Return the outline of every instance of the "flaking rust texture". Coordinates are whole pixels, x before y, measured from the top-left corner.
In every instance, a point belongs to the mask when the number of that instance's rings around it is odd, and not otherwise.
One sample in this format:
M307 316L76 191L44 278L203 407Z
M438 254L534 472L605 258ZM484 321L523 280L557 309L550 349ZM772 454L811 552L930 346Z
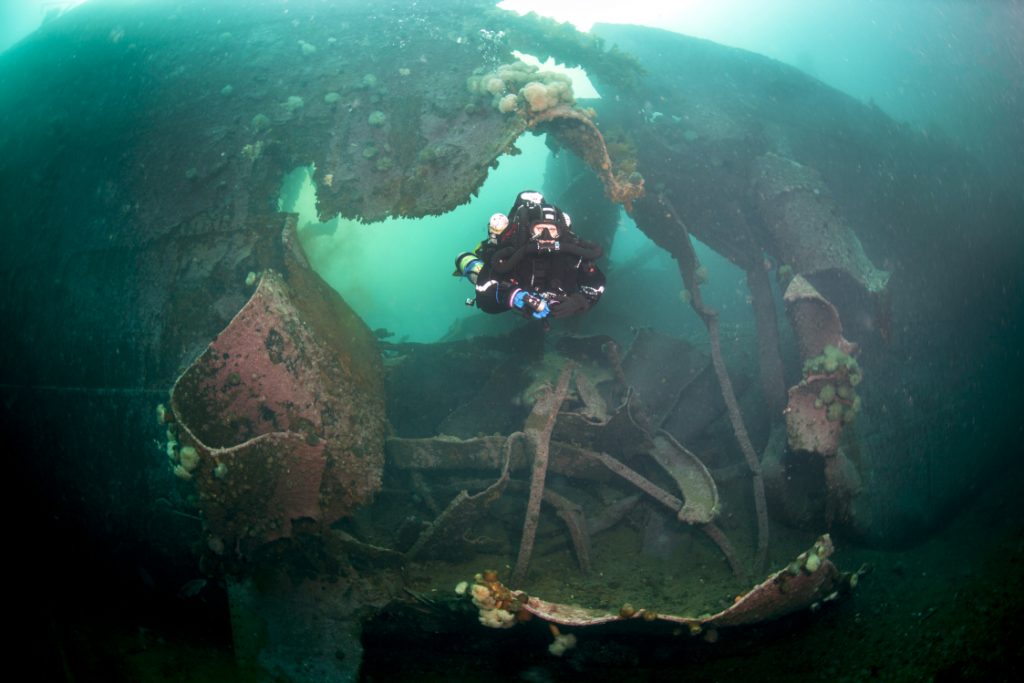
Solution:
M772 573L764 580L736 599L732 605L717 613L693 617L660 613L648 607L614 613L602 610L548 602L537 597L528 597L523 608L540 619L565 626L592 626L628 619L661 620L690 625L692 633L698 633L704 628L737 626L771 621L808 607L817 602L835 598L844 578L828 558L833 552L832 540L827 534L820 537L809 550L801 554L786 568Z
M384 455L385 416L379 359L366 326L312 273L290 259L289 280L274 271L265 272L250 300L176 383L172 393L172 406L179 425L182 443L195 447L201 460L193 475L210 535L211 549L247 554L260 544L291 535L294 521L307 518L318 525L330 523L369 502L380 487Z
M645 194L643 177L638 173L627 174L614 171L608 149L603 136L590 117L577 109L562 105L533 115L530 119L530 128L542 131L550 131L558 140L586 162L599 178L604 186L606 195L612 202L624 205L627 211L631 211L634 200L642 198Z
M364 16L309 38L327 48L316 52L318 76L311 82L304 124L292 138L309 151L315 164L321 217L339 214L372 222L393 215L441 214L466 201L485 178L495 158L508 151L524 129L519 122L475 101L465 83L486 52L498 49L483 31L469 29L466 15L434 5L403 10L401 16L367 9Z
M843 336L842 324L837 309L810 284L803 276L797 275L789 284L784 293L784 303L796 336L801 356L805 360L823 353L826 347L831 345L848 354L856 352L856 347Z
M834 386L848 374L847 368L837 366L827 373L823 368L815 372L806 371L803 380L788 389L788 402L784 411L790 448L832 456L838 452L841 433L844 422L836 417L828 418L828 406L820 398L825 386ZM829 346L844 354L855 354L858 348L845 338L838 312L804 277L796 275L783 294L787 312L796 335L802 358L807 361L824 353Z

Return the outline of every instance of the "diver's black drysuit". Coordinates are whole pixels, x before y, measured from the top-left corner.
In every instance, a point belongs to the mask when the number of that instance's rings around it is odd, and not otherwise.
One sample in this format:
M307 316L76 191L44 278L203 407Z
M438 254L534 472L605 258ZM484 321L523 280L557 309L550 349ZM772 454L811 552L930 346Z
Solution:
M496 244L483 243L477 253L483 262L476 284L476 304L482 310L489 313L500 313L514 308L513 301L516 292L522 290L546 300L552 318L569 316L586 310L599 300L604 291L605 277L594 262L603 254L600 246L581 239L570 230L560 210L548 204L517 203L510 212L508 228L499 236ZM539 241L531 238L531 225L542 221L550 222L553 215L559 227L559 239Z

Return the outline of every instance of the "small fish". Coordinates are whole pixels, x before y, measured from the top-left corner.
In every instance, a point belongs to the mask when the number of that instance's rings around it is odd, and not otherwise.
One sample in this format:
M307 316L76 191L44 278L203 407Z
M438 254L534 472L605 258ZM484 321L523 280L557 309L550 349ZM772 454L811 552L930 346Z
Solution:
M378 328L373 331L374 335L379 339L386 339L394 336L394 332L382 327L383 328Z

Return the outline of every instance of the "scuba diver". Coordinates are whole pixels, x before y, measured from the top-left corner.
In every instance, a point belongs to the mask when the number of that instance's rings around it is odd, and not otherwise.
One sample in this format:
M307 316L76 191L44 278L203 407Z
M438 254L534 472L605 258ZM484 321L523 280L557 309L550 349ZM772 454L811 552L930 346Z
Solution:
M525 191L519 193L508 215L494 214L489 221L488 236L473 252L464 252L457 257L454 275L468 278L476 287L475 305L487 313L501 313L508 310L516 310L537 319L566 317L586 311L599 300L604 291L605 277L595 262L603 253L599 245L580 239L571 229L571 217L555 206L547 203L539 192Z

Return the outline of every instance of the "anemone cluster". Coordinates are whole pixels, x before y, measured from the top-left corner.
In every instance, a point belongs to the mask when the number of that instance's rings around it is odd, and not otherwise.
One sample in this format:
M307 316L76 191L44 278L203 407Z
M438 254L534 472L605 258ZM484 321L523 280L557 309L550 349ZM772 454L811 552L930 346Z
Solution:
M563 104L573 105L575 101L570 78L564 74L545 71L540 71L537 67L520 61L514 63L501 65L494 70L485 73L472 75L467 81L467 87L471 93L491 97L493 106L503 113L525 112L536 113Z
M862 374L856 359L832 345L826 345L821 355L805 360L803 368L805 380L817 379L823 381L814 405L818 408L825 408L828 421L841 421L844 425L853 421L861 407L861 400L855 389L862 379Z
M818 570L822 565L823 559L827 554L826 547L820 542L814 545L810 550L800 554L795 560L788 565L787 570L788 573L795 576L803 572L808 574L812 574Z
M482 625L492 628L508 628L530 616L523 607L527 598L524 593L511 591L498 580L497 571L488 570L476 575L472 587L465 581L456 586L456 593L461 594L469 593L475 606L479 609L479 620Z

